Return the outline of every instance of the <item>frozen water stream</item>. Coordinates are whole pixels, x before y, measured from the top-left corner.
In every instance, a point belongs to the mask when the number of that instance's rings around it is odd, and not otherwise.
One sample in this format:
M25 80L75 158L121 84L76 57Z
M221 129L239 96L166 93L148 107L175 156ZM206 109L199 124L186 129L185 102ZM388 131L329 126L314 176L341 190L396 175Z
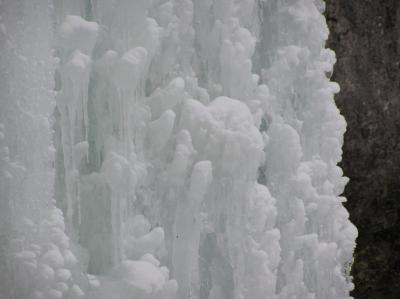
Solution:
M349 271L357 230L349 221L341 195L347 180L338 166L346 123L336 107L333 97L340 87L327 78L335 61L335 54L324 46L328 31L323 15L324 3L318 0L2 0L0 7L0 299L262 299L345 299L352 287Z

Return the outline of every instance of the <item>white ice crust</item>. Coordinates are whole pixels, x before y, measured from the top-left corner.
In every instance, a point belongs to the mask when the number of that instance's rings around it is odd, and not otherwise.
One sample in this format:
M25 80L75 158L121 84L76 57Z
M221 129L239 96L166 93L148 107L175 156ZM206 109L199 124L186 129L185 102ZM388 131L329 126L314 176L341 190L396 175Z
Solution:
M324 46L328 33L323 13L324 5L321 0L96 0L21 1L0 1L0 297L12 299L290 299L346 299L353 286L349 273L357 230L350 222L341 195L347 180L338 166L346 123L336 107L333 96L340 88L326 77L335 62L335 54Z

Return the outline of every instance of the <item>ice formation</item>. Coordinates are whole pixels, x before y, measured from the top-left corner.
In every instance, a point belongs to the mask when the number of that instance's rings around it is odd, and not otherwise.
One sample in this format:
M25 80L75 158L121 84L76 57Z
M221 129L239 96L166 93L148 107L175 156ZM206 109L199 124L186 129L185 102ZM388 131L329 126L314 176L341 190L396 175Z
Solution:
M338 165L346 123L336 107L333 98L340 88L327 77L335 61L334 53L324 47L328 32L323 14L324 3L319 0L4 0L0 4L0 191L0 298L14 299L262 299L311 299L348 298L352 283L348 273L357 232L342 204L345 199L340 196L347 181Z

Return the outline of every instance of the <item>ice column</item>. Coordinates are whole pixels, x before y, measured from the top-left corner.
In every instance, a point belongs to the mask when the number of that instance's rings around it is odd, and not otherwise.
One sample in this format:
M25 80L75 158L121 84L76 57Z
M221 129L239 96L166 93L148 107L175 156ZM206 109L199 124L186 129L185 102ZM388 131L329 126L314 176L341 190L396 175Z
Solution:
M0 145L1 149L0 164L0 187L1 193L0 208L1 230L0 261L1 272L0 287L0 296L6 298L82 298L85 290L90 288L92 283L96 284L97 280L84 274L75 255L75 248L66 234L63 213L55 207L53 195L54 171L53 166L54 148L52 138L52 116L55 104L54 84L55 62L53 49L52 12L50 0L37 3L29 1L3 1L0 5L1 18L0 49L0 99L1 103L0 116Z
M346 124L335 105L333 95L339 91L337 84L329 81L327 74L332 72L335 57L333 52L323 47L328 34L328 30L322 14L325 4L321 1L270 1L263 4L262 11L265 25L261 26L259 51L262 79L268 87L269 96L264 103L265 107L264 123L267 136L265 172L266 183L277 200L278 216L277 223L281 233L282 260L278 273L277 292L284 298L295 295L304 298L347 298L352 285L348 278L348 264L351 260L357 230L348 220L348 214L342 205L344 198L340 196L347 181L337 164L341 158L341 147Z

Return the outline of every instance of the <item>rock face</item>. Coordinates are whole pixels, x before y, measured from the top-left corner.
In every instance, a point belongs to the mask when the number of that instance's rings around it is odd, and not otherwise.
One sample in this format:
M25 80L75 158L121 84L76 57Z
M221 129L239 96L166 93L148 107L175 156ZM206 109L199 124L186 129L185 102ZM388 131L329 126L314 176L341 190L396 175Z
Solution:
M345 191L345 195L348 199L347 207L351 216L351 220L358 228L359 234L352 273L354 277L355 289L352 294L356 299L367 298L400 298L400 115L400 0L374 0L326 0L326 15L331 33L327 46L335 51L338 59L332 79L340 84L342 90L336 97L337 103L348 124L345 140L342 166L350 181Z

